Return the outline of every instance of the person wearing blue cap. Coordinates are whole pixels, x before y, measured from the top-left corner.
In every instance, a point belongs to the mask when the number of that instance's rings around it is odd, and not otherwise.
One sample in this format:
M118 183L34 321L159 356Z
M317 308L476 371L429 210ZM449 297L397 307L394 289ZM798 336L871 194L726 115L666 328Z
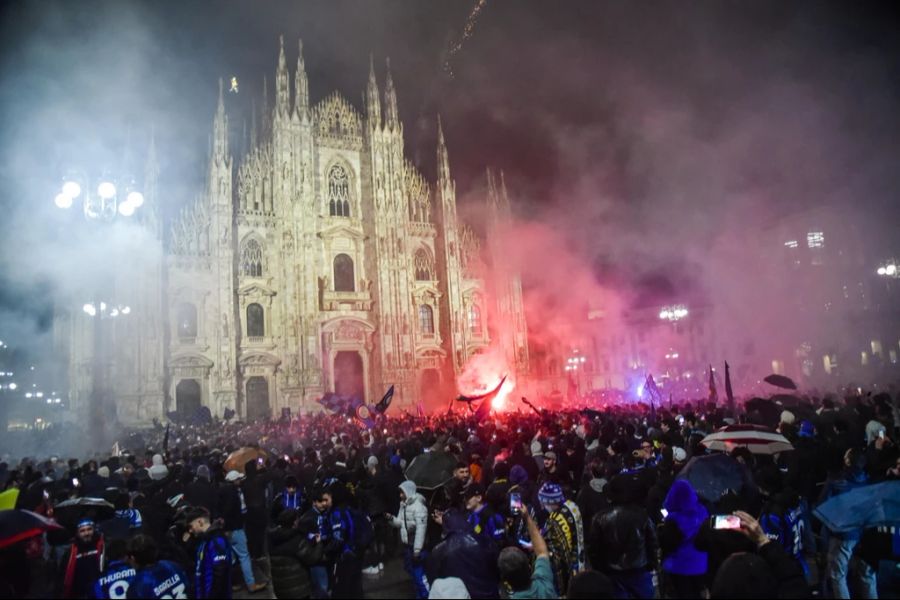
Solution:
M77 534L62 561L65 565L63 584L63 598L81 598L88 597L93 590L94 583L98 580L105 567L105 544L103 536L97 529L94 520L85 517L77 523Z
M548 514L542 534L549 548L556 586L557 590L566 590L571 577L586 567L583 525L580 510L572 501L566 499L561 486L555 483L547 482L542 485L538 492L539 503Z

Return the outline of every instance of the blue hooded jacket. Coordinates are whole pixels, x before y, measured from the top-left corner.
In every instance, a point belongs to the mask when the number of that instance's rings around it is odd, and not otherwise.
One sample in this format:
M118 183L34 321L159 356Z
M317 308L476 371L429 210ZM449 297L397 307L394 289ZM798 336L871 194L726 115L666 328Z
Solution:
M703 524L709 516L707 509L701 504L693 487L686 480L676 480L669 491L664 502L664 507L668 512L665 520L675 524L683 535L683 539L675 551L668 555L663 561L663 571L677 575L704 575L707 571L707 553L699 551L694 544L696 536Z

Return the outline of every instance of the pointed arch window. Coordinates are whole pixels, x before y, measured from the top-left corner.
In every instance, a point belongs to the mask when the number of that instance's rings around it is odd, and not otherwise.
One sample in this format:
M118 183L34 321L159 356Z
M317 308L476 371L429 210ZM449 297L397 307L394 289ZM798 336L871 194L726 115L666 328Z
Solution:
M429 335L434 335L434 321L432 306L425 304L419 306L418 313L419 311L419 327L422 334Z
M179 305L177 312L177 319L178 337L188 339L196 338L198 329L197 324L197 311L195 305L188 303L183 303Z
M327 196L330 216L346 217L350 217L350 186L349 175L346 169L340 165L333 165L329 170L327 176Z
M474 304L469 307L468 314L468 322L470 333L480 335L482 331L482 321L480 308Z
M246 310L247 326L247 333L248 337L262 337L265 335L264 314L264 309L259 303L253 303L248 305Z
M353 260L346 254L338 254L335 258L333 263L334 277L334 291L339 292L351 292L355 291L355 284Z
M415 279L418 281L429 281L435 279L434 274L434 266L433 261L425 249L420 248L416 253L414 259Z
M245 241L241 250L241 274L248 277L261 277L263 273L263 251L259 242L252 238Z

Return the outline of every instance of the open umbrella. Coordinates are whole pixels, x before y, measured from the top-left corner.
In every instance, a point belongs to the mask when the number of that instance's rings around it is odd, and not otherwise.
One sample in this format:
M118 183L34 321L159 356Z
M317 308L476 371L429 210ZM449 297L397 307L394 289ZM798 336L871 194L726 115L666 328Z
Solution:
M797 390L797 385L791 379L785 376L776 374L772 374L764 378L764 381L779 388Z
M783 436L765 427L754 425L731 425L722 428L704 438L700 443L710 450L728 452L738 447L747 447L752 453L771 455L794 449L790 442Z
M698 495L712 503L718 502L728 491L732 491L743 497L756 496L757 490L747 469L735 459L725 454L714 454L695 457L690 460L681 471L677 478L686 480L693 486Z
M27 510L6 510L0 512L0 549L5 548L19 542L41 534L46 531L62 530L61 526L53 520Z
M417 487L427 490L433 490L443 485L452 478L456 460L451 454L441 451L422 454L414 458L407 468L405 474L408 479L416 483Z
M826 500L813 510L814 515L822 521L833 533L845 533L857 530L881 526L900 526L900 479L872 485L858 487Z
M762 422L773 427L777 425L780 419L780 415L783 410L783 408L770 399L760 398L752 398L745 403L745 411L749 414L757 412Z
M225 461L224 466L225 472L235 470L241 473L245 473L245 466L248 462L262 458L264 459L269 455L263 450L258 448L248 447L242 447L228 455Z
M59 523L72 527L76 525L82 518L89 518L95 521L103 521L115 516L115 509L113 504L101 498L82 497L68 500L58 504L54 508L54 515Z

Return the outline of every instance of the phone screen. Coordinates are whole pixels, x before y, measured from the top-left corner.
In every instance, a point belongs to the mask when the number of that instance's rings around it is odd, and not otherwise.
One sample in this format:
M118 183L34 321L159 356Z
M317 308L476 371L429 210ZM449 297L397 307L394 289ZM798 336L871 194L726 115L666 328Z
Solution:
M517 492L510 493L510 512L513 514L521 514L523 506L522 501L521 494Z
M740 529L741 522L738 516L732 515L718 515L714 517L714 529Z
M665 508L661 508L660 511L663 518L667 518L668 514L668 512Z
M80 482L79 482L78 478L73 478L72 481L74 487L76 487L80 486Z

